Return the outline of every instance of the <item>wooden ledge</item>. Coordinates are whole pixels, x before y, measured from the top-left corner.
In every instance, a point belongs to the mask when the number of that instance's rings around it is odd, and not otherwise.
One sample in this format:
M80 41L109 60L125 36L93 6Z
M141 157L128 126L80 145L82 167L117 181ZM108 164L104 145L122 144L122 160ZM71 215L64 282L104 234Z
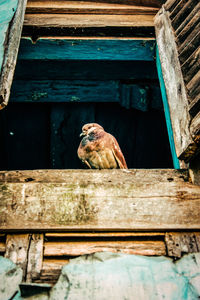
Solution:
M136 231L140 230L147 231L152 231L196 229L200 229L200 214L199 210L200 202L200 187L192 184L187 181L187 172L174 170L61 170L39 170L35 171L22 171L0 172L1 184L0 199L0 230L8 231L9 230L20 231L29 230L50 231L54 230L63 231L75 231L79 230L88 231L94 230L95 231Z

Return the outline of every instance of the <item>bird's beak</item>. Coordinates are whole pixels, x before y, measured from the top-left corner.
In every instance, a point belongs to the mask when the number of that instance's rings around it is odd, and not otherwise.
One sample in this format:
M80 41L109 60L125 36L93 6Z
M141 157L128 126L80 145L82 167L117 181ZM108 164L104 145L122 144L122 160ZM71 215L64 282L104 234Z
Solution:
M85 136L86 135L83 131L80 135L80 137Z

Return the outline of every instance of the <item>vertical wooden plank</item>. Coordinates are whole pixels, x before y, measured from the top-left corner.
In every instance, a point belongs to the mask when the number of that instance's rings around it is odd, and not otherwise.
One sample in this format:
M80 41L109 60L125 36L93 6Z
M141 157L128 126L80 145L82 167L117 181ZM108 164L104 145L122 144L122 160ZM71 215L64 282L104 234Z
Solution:
M44 234L32 234L31 238L29 251L28 256L27 274L26 281L28 282L32 282L40 278L40 274L42 269L43 255L43 254Z
M8 234L6 240L6 248L5 257L10 259L11 260L20 267L22 268L23 272L23 280L27 279L26 278L26 274L28 258L28 254L30 239L30 235L28 234Z
M185 87L181 70L180 63L178 55L177 46L174 36L174 32L169 17L169 13L162 8L156 16L155 21L155 25L157 42L161 64L163 77L165 83L167 98L168 100L172 126L177 157L182 160L189 161L195 154L196 150L196 146L189 130L191 118L189 114L188 101Z
M177 157L174 140L172 125L171 120L169 107L166 90L164 81L162 73L161 64L159 56L158 47L156 47L156 63L157 69L160 85L163 103L166 121L169 139L173 163L175 169L180 169L180 163Z
M194 253L199 251L197 243L197 241L195 233L183 232L170 232L165 234L165 239L167 250L167 254L170 256L180 258L183 254L188 253ZM198 233L197 236L198 238Z

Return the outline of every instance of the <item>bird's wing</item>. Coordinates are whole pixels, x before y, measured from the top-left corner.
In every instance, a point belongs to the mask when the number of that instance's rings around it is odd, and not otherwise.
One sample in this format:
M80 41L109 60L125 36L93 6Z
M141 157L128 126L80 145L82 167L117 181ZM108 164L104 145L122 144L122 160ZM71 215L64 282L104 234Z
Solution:
M116 139L111 135L112 139L112 151L115 158L118 164L120 169L127 169L127 165L124 157L122 152Z

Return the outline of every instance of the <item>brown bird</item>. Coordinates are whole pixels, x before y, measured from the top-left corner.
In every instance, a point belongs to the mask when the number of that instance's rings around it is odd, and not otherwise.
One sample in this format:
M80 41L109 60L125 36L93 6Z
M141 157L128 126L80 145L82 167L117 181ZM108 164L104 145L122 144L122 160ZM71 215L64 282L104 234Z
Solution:
M82 128L82 133L79 135L84 137L83 138L80 143L77 153L81 161L86 164L89 168L98 169L112 169L114 168L127 169L127 165L118 143L114 137L110 134L104 131L103 127L96 123L85 124Z

